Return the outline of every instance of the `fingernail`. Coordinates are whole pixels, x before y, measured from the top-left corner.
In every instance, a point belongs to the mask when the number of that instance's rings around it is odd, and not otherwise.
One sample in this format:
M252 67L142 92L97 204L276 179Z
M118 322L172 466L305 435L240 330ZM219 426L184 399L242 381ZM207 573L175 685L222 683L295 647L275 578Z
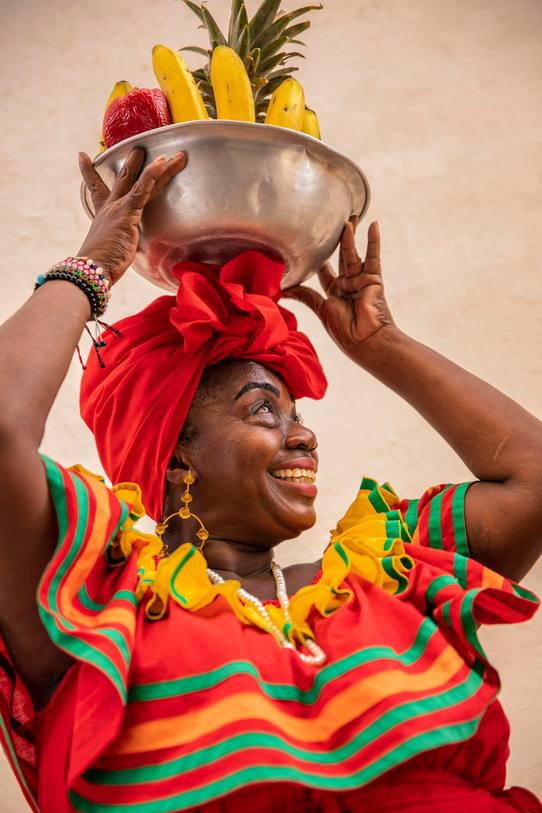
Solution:
M155 159L155 162L161 161L165 161L166 160L166 156L167 155L163 154L161 155Z

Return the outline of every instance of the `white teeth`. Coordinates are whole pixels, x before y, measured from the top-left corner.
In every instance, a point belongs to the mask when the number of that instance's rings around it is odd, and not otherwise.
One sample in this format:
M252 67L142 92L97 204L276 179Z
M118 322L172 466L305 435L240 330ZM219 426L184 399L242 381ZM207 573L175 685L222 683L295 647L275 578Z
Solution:
M297 482L314 483L316 479L316 475L313 470L296 468L294 469L285 469L272 472L272 476L278 479L285 479L292 482Z

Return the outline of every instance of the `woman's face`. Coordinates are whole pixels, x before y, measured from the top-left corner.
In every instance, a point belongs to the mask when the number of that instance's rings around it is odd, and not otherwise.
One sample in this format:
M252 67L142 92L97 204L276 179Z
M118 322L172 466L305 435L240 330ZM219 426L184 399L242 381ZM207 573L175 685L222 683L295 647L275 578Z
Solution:
M295 403L281 378L263 365L249 361L230 361L211 368L204 386L198 390L188 417L188 440L180 440L176 455L193 471L197 481L191 489L194 499L191 508L202 520L213 538L267 547L296 536L313 525L316 518L314 504L317 491L315 483L317 467L316 440L314 433L300 423Z

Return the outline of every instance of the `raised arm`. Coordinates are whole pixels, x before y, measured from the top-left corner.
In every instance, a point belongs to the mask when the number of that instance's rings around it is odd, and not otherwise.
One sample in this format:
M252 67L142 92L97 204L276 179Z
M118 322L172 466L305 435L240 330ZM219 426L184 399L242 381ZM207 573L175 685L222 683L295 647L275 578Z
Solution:
M50 689L71 664L69 658L52 644L39 618L36 600L36 590L43 571L56 547L57 521L50 498L43 464L38 454L47 416L63 380L85 324L90 316L90 305L86 294L74 284L64 280L51 280L42 285L30 298L0 329L0 631L18 671L38 706L46 702ZM144 206L185 164L184 155L179 154L169 161L162 157L145 168L138 179L145 155L139 148L129 155L111 192L100 179L87 155L81 155L81 170L90 190L97 215L77 256L87 256L102 267L111 284L117 282L132 262L138 243L138 227Z
M319 317L333 339L350 358L409 402L453 448L478 480L467 492L465 509L468 541L472 557L513 580L521 579L542 553L542 423L501 392L405 334L395 325L384 296L380 259L380 236L377 223L369 226L367 255L363 263L355 248L353 224L348 224L343 235L339 271L337 276L329 264L319 273L325 296L301 285L286 294L307 304Z

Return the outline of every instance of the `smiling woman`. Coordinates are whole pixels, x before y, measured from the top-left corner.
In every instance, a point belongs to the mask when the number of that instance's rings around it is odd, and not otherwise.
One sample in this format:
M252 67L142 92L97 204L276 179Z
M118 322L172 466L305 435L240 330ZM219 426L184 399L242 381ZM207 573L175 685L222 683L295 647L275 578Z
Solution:
M195 430L196 436L188 442L181 440L173 454L182 471L189 467L203 487L194 496L194 511L205 511L210 526L219 528L219 537L266 549L274 547L284 540L295 537L312 526L316 518L314 505L317 489L314 483L317 463L315 434L300 423L294 401L283 381L264 365L248 361L223 361L218 371L213 367L208 368L215 386L213 397L195 401L188 415L189 426ZM170 513L181 506L175 502L173 486L179 478L173 470L165 474L170 486L165 509ZM245 516L245 539L239 538L238 516ZM206 544L206 554L214 541L211 536ZM269 559L266 568L269 572Z
M79 467L67 470L38 454L44 424L87 319L102 315L109 290L123 275L136 253L139 220L146 203L185 166L183 154L144 165L138 149L131 153L111 192L84 155L80 165L98 214L79 252L40 278L34 296L0 329L0 631L0 710L3 721L0 735L30 805L43 813L172 813L189 810L203 813L384 810L501 813L542 811L532 792L505 788L508 724L496 697L500 683L477 638L478 625L521 621L533 615L538 599L517 584L542 550L542 424L506 396L404 334L395 325L383 292L378 224L370 224L365 261L357 255L354 220L344 226L338 275L329 264L319 272L324 294L299 286L288 293L313 309L341 351L413 405L465 461L476 482L432 487L418 500L402 500L387 486L365 478L353 503L336 525L321 560L280 569L273 560L273 548L314 525L317 461L315 434L298 419L296 398L323 396L327 384L316 353L290 313L279 305L282 265L249 251L220 269L189 262L175 267L179 290L118 323L88 360L81 387L81 414L94 433L101 460L113 487ZM157 535L140 533L133 525L146 511L157 523Z

